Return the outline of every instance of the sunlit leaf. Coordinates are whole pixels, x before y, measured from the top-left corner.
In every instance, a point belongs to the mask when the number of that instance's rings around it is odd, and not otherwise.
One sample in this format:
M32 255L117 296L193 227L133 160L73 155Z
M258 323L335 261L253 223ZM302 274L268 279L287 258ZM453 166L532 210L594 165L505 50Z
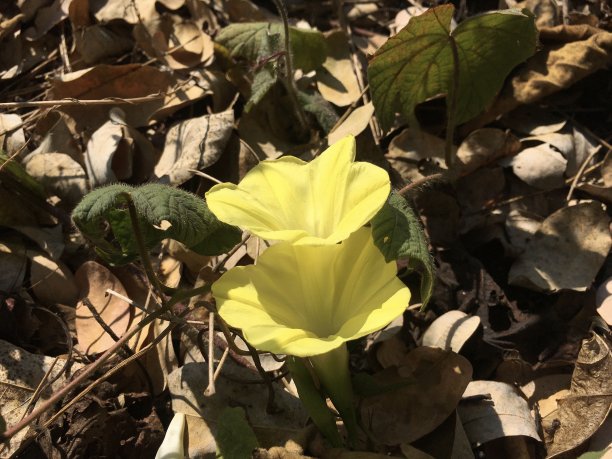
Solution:
M512 9L487 13L464 20L455 30L451 31L451 21L454 10L453 5L447 4L429 10L413 19L396 35L392 37L379 49L370 62L368 72L371 91L378 118L385 129L390 128L398 111L412 124L416 123L414 109L416 105L432 97L449 93L453 86L454 78L458 78L457 87L456 124L464 122L474 117L490 103L501 87L510 70L534 53L537 40L537 32L532 14L527 10Z
M390 195L388 200L371 222L374 242L384 255L387 261L405 258L409 259L409 265L419 270L421 275L421 294L422 304L426 304L430 297L433 289L434 271L433 261L428 249L428 243L420 221L408 202L401 195L394 191Z
M73 211L73 219L77 227L96 247L98 253L110 263L121 264L134 260L138 254L134 230L127 208L128 196L132 199L139 221L145 245L148 250L165 238L174 239L200 253L209 255L223 253L240 241L241 233L237 228L220 222L208 208L203 199L180 189L158 184L149 184L136 188L125 185L116 184L110 186L99 188L88 194Z
M276 38L272 47L269 36L275 36L282 37L283 27L281 23L254 22L232 24L222 29L217 37L217 42L229 49L232 57L244 59L252 63L272 57L273 53L283 51L284 41ZM294 66L308 72L317 68L324 62L327 52L327 46L324 36L318 31L307 30L290 27L290 43Z

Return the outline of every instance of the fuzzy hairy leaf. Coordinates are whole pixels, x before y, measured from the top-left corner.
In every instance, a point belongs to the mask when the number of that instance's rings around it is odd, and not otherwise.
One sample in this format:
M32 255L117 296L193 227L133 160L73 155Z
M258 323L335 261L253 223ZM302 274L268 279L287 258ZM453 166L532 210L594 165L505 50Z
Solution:
M312 114L323 129L326 134L335 126L339 118L334 109L329 102L322 97L320 93L315 91L310 92L298 91L298 99L305 111Z
M218 420L216 440L218 449L217 458L228 459L240 459L250 457L254 449L259 446L258 441L253 431L246 418L244 409L240 407L228 407L223 410Z
M270 36L282 37L283 27L282 23L254 22L232 24L222 29L217 37L217 42L229 49L232 57L241 58L253 63L266 58L283 49L283 39L270 40ZM308 72L317 68L324 62L327 54L327 45L324 37L320 32L290 27L290 43L294 66Z
M138 255L133 226L127 207L130 197L134 204L147 250L166 238L175 239L198 252L210 255L223 253L240 241L241 233L238 228L220 222L208 208L204 200L188 192L165 185L149 184L134 188L127 185L117 184L97 189L88 194L73 211L73 219L77 227L96 247L99 254L109 262L115 264L123 264L134 260Z
M450 93L455 76L458 76L456 115L455 123L459 124L476 116L489 104L500 89L508 73L517 65L533 55L537 41L537 32L533 15L527 10L512 9L487 13L467 19L451 32L451 22L454 10L453 5L449 4L433 8L414 18L396 35L390 38L376 53L369 64L368 73L373 102L380 122L385 130L392 126L396 112L401 113L412 125L416 124L414 110L416 105L432 97ZM455 50L458 68L455 63Z
M433 260L429 252L427 240L420 221L408 202L394 190L390 195L388 200L371 222L374 241L385 257L387 261L405 258L409 259L409 265L419 270L421 275L421 297L423 305L427 303L433 290L434 272Z

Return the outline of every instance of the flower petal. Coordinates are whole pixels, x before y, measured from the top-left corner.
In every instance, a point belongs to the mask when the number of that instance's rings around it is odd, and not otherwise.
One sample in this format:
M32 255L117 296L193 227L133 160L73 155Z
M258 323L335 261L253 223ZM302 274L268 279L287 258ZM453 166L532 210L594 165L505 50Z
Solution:
M214 186L206 195L208 206L219 219L227 223L240 226L264 239L292 241L298 244L316 245L333 244L343 240L370 220L383 205L390 191L389 175L382 169L370 163L354 163L355 151L355 139L349 136L333 145L308 164L291 156L263 161L250 171L238 185L225 183Z
M258 349L304 357L321 354L336 348L346 341L358 338L383 327L404 312L410 297L409 289L396 277L395 263L386 263L384 257L373 243L370 228L361 228L341 244L322 246L305 246L280 243L269 248L259 259L257 266L237 267L224 274L212 287L220 315L231 326L242 329L247 340Z

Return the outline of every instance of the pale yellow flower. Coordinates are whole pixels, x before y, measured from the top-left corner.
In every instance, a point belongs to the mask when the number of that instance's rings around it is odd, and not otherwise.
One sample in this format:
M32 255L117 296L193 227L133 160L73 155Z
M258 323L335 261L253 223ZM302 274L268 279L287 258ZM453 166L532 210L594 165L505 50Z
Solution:
M369 221L383 205L390 192L390 182L387 172L375 165L363 162L355 162L355 139L351 135L335 143L318 157L308 163L291 156L283 157L277 160L265 160L252 169L238 185L225 183L214 186L206 195L208 206L221 221L241 227L264 239L289 241L302 245L315 245L334 244L345 239Z
M260 350L303 357L320 355L340 347L347 341L359 338L382 328L404 312L410 297L409 289L396 277L396 266L394 262L388 263L373 242L370 228L363 227L340 244L315 246L294 245L289 243L280 243L271 247L260 257L257 265L232 268L211 286L219 314L231 326L242 330L247 341Z

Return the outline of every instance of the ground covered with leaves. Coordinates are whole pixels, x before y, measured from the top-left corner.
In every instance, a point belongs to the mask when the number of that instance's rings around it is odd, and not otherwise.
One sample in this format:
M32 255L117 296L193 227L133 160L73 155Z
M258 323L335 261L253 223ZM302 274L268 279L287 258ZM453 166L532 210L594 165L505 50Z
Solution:
M108 0L19 0L0 3L0 431L4 431L0 457L154 457L175 413L185 414L184 454L189 457L262 458L472 458L608 457L612 452L612 266L609 259L612 192L612 22L612 7L605 1L506 0L509 10L493 13L499 2L481 1L442 5L420 1ZM220 331L211 294L167 298L177 289L199 293L233 266L251 264L268 248L265 242L229 226L193 223L176 210L183 189L201 197L218 181L238 183L259 161L292 155L308 161L348 134L356 137L357 159L385 168L395 190L389 201L410 222L394 226L398 275L412 291L405 314L382 331L349 344L361 435L352 450L331 447L308 419L281 356L258 354L238 337L234 347ZM127 189L139 210L163 194L165 214L142 210L148 257L144 257L126 217L129 206L111 198ZM89 191L91 202L106 203L102 219L73 210ZM419 217L428 242L411 233ZM213 236L216 250L203 250L200 241ZM170 310L160 313L157 304L163 300ZM167 195L159 185L175 187Z

